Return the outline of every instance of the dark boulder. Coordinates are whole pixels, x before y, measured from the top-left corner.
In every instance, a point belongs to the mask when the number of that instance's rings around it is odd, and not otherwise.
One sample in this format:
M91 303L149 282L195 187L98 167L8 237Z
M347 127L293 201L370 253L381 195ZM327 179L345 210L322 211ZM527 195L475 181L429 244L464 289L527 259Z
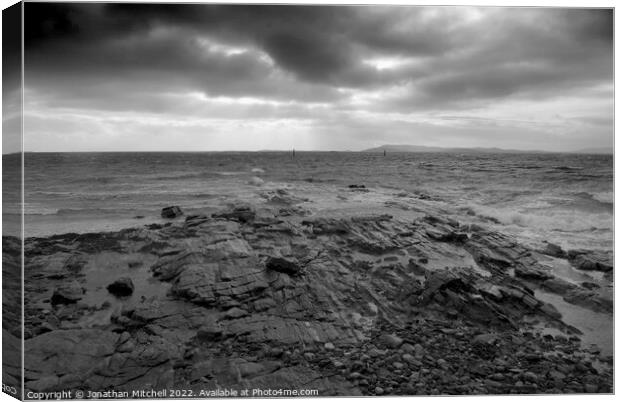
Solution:
M51 305L66 304L73 304L78 302L82 298L84 294L84 290L78 282L74 281L68 284L63 285L55 289L51 298Z
M266 260L266 265L267 269L283 273L293 276L298 275L300 272L301 268L298 263L287 260L283 258L275 257L269 257L267 261Z
M106 287L108 291L116 296L127 296L132 294L134 290L134 285L131 279L127 277L123 277L118 279Z
M183 213L180 207L176 206L169 206L171 207L166 207L162 209L161 213L161 217L167 219L172 219L183 215Z

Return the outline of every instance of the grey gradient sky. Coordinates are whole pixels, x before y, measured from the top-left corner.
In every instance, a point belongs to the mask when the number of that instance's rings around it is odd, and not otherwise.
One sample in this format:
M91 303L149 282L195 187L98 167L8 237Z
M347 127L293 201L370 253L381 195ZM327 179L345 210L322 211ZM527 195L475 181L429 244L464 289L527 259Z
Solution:
M288 149L327 150L358 150L388 143L454 147L494 147L561 151L613 146L613 12L599 9L360 6L305 6L73 4L25 3L25 149L31 151L171 151Z

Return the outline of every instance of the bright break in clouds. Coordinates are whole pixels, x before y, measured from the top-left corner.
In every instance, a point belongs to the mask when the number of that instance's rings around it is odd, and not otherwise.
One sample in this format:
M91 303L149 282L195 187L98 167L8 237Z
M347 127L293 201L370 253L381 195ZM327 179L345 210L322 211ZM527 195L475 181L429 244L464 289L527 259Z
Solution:
M453 147L492 147L565 151L596 147L611 147L613 135L613 11L609 9L430 7L382 6L296 6L99 4L25 3L25 146L28 151L140 151L300 149L311 150L359 150L383 144L410 144Z

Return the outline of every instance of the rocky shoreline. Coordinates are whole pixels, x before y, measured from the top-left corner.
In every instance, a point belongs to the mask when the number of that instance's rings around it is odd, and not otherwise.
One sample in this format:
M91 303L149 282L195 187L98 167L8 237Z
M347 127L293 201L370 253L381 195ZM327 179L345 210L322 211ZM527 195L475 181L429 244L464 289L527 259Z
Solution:
M332 217L303 207L308 200L284 189L265 193L261 205L236 205L213 214L181 216L175 212L172 222L108 233L68 234L25 240L25 389L34 391L87 390L185 389L197 393L206 389L316 389L320 395L424 395L613 393L613 357L582 341L583 330L565 321L561 309L540 295L545 294L613 320L613 300L596 281L575 281L556 275L553 266L557 263L575 270L600 272L600 281L613 281L612 253L582 250L565 251L551 244L533 251L509 236L472 224L465 224L424 209L416 198L409 201L419 209L411 217L361 212ZM3 237L5 271L17 266L19 243L15 238ZM19 337L19 323L5 313L4 336ZM344 191L362 194L369 189L357 186Z

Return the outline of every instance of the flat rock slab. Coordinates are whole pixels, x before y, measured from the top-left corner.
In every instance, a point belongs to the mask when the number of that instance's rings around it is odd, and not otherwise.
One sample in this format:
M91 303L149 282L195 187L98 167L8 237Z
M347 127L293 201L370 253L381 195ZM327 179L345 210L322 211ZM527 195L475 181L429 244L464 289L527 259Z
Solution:
M54 375L59 376L71 373L82 372L88 372L114 353L119 335L113 332L94 329L75 329L49 332L26 340L24 346L25 354L26 380L38 379L44 376Z
M196 304L209 305L219 304L228 305L234 300L243 300L254 296L269 287L264 270L257 267L259 263L254 259L235 259L233 260L226 260L216 263L197 264L188 266L180 273L171 290L174 295L184 298Z
M244 335L248 342L272 342L280 344L309 344L318 343L323 344L329 342L336 344L355 344L366 339L359 331L351 328L337 326L331 323L302 321L294 319L267 315L255 314L254 316L231 320L226 323L226 332L232 335L239 336Z

